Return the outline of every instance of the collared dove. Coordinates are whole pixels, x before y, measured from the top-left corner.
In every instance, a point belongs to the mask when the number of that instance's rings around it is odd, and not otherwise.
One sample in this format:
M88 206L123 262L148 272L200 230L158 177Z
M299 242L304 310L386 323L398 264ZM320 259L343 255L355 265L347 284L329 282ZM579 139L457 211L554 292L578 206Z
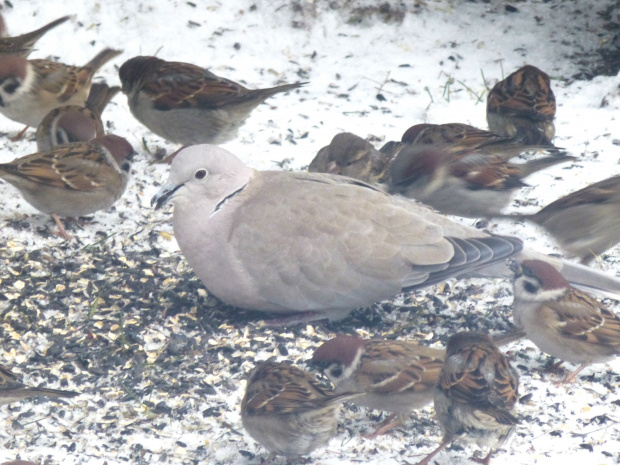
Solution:
M171 198L174 205L173 221L175 236L186 259L210 292L224 302L237 307L277 313L305 314L306 319L342 319L352 310L389 298L401 292L424 287L456 275L473 273L509 277L510 273L504 260L523 248L519 239L495 236L457 223L416 202L390 195L362 182L336 175L279 171L256 171L222 148L208 145L197 145L182 149L173 160L168 181L153 198L152 203L158 208ZM614 292L620 291L620 281L595 272L586 284L597 286L603 277Z

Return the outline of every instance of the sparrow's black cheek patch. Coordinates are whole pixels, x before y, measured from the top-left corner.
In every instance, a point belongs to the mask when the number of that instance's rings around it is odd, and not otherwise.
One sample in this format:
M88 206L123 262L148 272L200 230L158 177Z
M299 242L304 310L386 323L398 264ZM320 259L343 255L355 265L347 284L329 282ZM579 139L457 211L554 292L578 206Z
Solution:
M12 79L7 81L7 82L3 87L4 91L9 94L13 94L17 89L19 87L19 83L15 80Z
M167 111L171 110L172 107L168 104L162 103L155 103L153 106L154 109L161 111Z
M533 284L529 282L527 282L524 284L524 288L528 293L533 294L537 293L538 291L538 287Z
M75 142L75 140L71 140L71 139L65 131L61 130L57 130L56 132L55 130L55 136L58 144L64 144L72 142Z

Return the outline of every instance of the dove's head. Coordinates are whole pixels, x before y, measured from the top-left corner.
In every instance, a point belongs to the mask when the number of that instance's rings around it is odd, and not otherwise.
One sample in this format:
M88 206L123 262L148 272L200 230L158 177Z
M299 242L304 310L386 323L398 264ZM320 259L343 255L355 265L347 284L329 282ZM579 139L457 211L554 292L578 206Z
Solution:
M217 146L204 144L189 146L180 150L173 160L168 180L153 198L151 203L157 209L170 199L174 198L175 206L182 202L187 206L196 205L200 202L206 200L215 206L244 187L252 176L255 171L247 166L233 154Z

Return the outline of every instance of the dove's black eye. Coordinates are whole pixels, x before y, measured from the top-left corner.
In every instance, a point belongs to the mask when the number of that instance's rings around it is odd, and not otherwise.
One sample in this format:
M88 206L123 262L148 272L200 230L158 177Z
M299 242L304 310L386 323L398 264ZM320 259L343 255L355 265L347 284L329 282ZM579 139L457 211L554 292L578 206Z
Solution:
M196 179L201 180L205 178L207 174L207 172L205 169L201 169L197 171L196 170L195 177Z

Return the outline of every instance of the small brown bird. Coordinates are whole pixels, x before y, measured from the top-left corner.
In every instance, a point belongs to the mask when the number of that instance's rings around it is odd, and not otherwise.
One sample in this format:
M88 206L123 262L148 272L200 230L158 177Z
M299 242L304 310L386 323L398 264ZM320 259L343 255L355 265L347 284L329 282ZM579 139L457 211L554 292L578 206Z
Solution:
M354 404L392 413L375 432L364 437L372 438L385 433L395 426L402 424L411 411L423 407L433 400L433 391L439 377L445 356L445 350L435 349L423 346L413 342L375 339L365 340L358 337L346 335L339 335L319 346L314 352L311 363L317 366L328 376L335 387L335 393L354 392L365 392L364 396L356 397L350 401ZM508 344L525 336L525 332L520 328L514 328L492 338L497 345Z
M573 382L580 371L591 363L602 363L614 359L620 352L620 319L602 304L585 293L571 286L561 274L547 263L536 260L527 260L522 262L511 261L511 269L515 272L514 285L514 300L513 313L515 324L523 327L527 337L544 352L556 358L580 365L578 369L568 375L563 382Z
M442 444L421 461L417 465L426 465L442 450L453 441L458 441L476 444L480 447L487 447L491 450L483 460L477 459L480 463L488 465L492 454L515 430L518 419L514 416L518 395L518 374L487 334L474 332L459 332L451 337L447 344L445 362L435 392L434 401L436 417L444 432Z
M522 179L536 172L559 163L564 163L575 159L568 156L551 156L533 160L523 163L510 163L501 157L481 153L475 149L457 154L459 148L449 145L414 144L402 148L391 164L388 189L390 193L397 193L417 200L434 208L442 213L474 218L495 216L510 202L513 192L519 188L526 186Z
M57 146L74 142L86 142L105 135L104 127L101 118L104 109L110 101L121 89L117 86L111 87L104 83L93 83L89 95L84 107L72 105L58 107L49 112L39 125L36 132L37 148L39 152L50 150Z
M567 195L551 203L534 214L516 215L503 215L504 218L517 219L524 219L535 223L546 229L558 242L561 247L572 256L579 257L583 264L588 263L605 251L620 242L620 222L618 218L620 214L620 176L614 176Z
M554 119L556 112L556 104L555 97L551 89L549 76L538 68L527 64L496 84L489 93L487 104L487 120L490 130L499 134L514 138L525 144L552 144L555 133Z
M409 128L402 136L402 144L428 144L439 145L446 144L455 147L454 156L469 154L473 150L500 158L506 161L526 152L539 151L545 151L556 156L566 154L563 150L551 145L526 145L514 138L460 123L449 123L445 124L418 124Z
M80 394L73 391L29 387L18 380L17 376L5 367L0 366L0 405L9 403L34 397L58 397L71 398Z
M188 145L199 144L222 144L235 138L238 130L257 106L273 95L298 88L306 83L288 84L271 88L252 90L232 81L219 77L207 70L193 64L178 62L169 62L155 57L139 56L126 61L121 67L119 73L123 91L127 96L129 107L135 118L156 134L172 142Z
M7 35L3 17L1 16L4 33L0 33L0 55L19 55L26 58L34 49L35 43L45 34L52 29L69 20L72 16L65 16L55 20L44 26L34 31L17 36L11 37Z
M31 127L37 127L48 113L53 109L60 106L71 105L84 106L89 94L94 74L107 62L121 53L119 50L105 49L94 57L90 62L81 67L68 65L48 60L29 60L17 55L0 56L0 112L10 119Z
M399 141L387 141L379 150L383 157L384 157L391 161L394 159L402 148L402 147L406 145Z
M290 458L308 454L314 450L325 445L336 433L336 412L339 405L344 401L360 394L352 393L335 394L319 383L313 375L287 363L280 363L270 359L259 365L250 373L245 394L241 406L242 423L247 432L273 455L283 455Z
M59 228L61 236L68 240L72 237L67 234L58 217L77 217L107 209L122 196L128 183L131 159L134 153L132 146L123 138L113 135L107 135L89 142L73 143L57 147L49 151L32 154L0 165L0 178L8 182L17 188L27 202L40 211L52 215Z
M372 144L358 136L347 132L337 134L328 146L321 149L308 167L308 171L338 174L361 180L365 182L378 183L384 182L387 178L388 172L389 158L377 150Z
M308 168L309 172L320 172L338 174L373 183L384 183L389 180L391 165L402 151L408 152L416 149L406 148L412 145L420 145L426 147L436 147L446 153L446 161L457 163L462 159L473 160L474 156L480 159L475 165L492 165L496 167L525 152L542 151L552 154L555 158L549 157L530 164L515 164L518 168L527 166L529 170L534 166L546 166L547 161L561 162L559 155L565 155L564 150L551 146L533 145L527 146L513 139L467 125L458 123L440 124L420 124L410 127L404 134L401 142L388 142L378 151L367 141L351 133L341 133L336 135L328 146L321 149ZM400 163L408 156L400 156ZM496 175L501 175L495 168Z
M312 357L312 363L320 367L334 384L336 393L353 392L364 392L366 395L350 400L355 404L394 413L375 432L367 437L372 438L384 433L403 422L412 410L420 408L431 402L433 397L433 390L437 382L443 363L445 351L422 346L412 342L388 340L365 340L354 336L340 335L318 346Z

